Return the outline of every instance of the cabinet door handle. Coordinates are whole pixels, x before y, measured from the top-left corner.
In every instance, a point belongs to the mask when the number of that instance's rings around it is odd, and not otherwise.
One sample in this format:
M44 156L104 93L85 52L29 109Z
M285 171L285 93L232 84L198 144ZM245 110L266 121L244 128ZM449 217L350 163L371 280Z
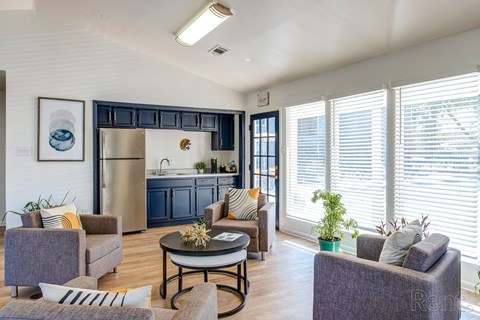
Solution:
M111 120L111 115L112 111L110 109L107 114L107 122L110 122Z
M116 112L113 112L113 119L115 123L116 121Z

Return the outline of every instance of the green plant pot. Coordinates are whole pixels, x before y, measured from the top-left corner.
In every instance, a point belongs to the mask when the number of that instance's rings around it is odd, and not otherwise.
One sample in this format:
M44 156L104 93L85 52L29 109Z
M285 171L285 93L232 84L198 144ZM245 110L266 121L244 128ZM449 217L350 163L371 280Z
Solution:
M338 253L341 245L341 239L336 238L336 241L328 241L318 238L321 252L322 251L325 251Z

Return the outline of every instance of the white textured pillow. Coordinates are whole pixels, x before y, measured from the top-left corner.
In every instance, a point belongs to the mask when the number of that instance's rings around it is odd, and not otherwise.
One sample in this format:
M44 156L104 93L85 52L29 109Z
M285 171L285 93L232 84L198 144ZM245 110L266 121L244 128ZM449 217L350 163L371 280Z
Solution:
M256 220L257 218L258 196L259 198L260 188L248 189L243 189L229 188L228 199L228 205L229 211L226 219L237 220Z
M385 242L379 259L379 262L400 266L402 265L407 253L407 252L412 245L422 240L422 228L419 220L414 220L402 229L395 232L390 235Z
M41 289L43 297L46 302L50 302L62 304L77 305L112 306L126 306L142 308L150 308L152 286L150 285L134 289L124 289L112 291L101 291L84 289L41 283L39 285Z
M54 228L80 229L82 229L82 226L80 220L78 216L76 207L74 203L70 203L62 206L45 209L40 209L40 213L42 218L43 227L47 229Z

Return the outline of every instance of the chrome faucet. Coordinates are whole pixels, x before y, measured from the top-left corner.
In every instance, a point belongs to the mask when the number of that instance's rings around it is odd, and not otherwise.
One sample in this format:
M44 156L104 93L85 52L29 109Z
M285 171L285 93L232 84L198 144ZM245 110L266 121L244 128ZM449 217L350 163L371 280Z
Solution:
M164 161L167 161L168 166L170 166L170 162L168 158L164 158L160 161L159 170L159 174L165 173L164 172L163 168L162 170L162 165Z

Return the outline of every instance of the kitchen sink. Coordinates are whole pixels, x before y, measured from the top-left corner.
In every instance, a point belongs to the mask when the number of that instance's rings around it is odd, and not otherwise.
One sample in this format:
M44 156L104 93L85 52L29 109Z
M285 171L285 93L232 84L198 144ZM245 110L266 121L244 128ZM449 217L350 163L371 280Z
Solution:
M185 173L157 173L154 175L161 176L176 176L185 175Z

